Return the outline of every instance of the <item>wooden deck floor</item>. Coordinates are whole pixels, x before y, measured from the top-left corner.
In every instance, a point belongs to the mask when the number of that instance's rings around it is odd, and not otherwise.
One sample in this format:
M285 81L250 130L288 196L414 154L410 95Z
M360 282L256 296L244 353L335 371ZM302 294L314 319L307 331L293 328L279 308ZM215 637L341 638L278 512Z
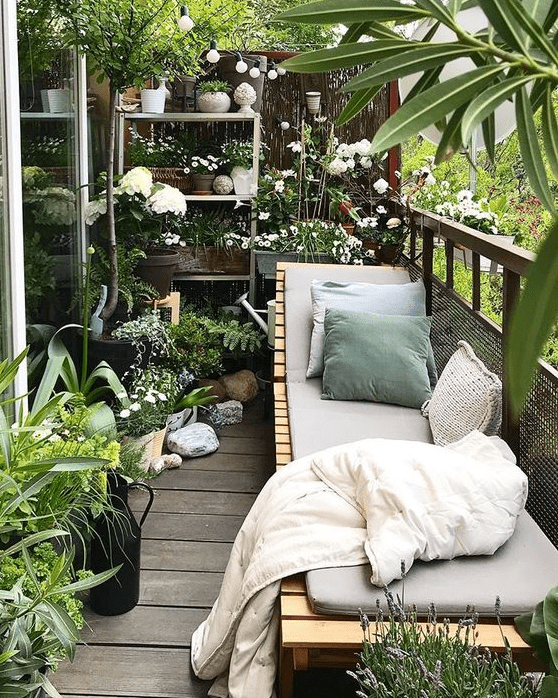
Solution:
M210 683L198 680L191 672L189 652L191 633L205 617L217 596L234 537L257 494L274 469L272 419L264 419L261 400L246 408L243 423L225 428L220 436L220 450L209 456L185 461L180 469L165 472L151 482L157 492L153 507L143 527L142 546L141 596L139 605L127 614L108 618L87 612L89 627L85 629L74 662L62 664L52 678L59 692L67 698L119 697L132 698L195 698L206 696ZM143 495L138 494L133 501L134 508L141 508Z

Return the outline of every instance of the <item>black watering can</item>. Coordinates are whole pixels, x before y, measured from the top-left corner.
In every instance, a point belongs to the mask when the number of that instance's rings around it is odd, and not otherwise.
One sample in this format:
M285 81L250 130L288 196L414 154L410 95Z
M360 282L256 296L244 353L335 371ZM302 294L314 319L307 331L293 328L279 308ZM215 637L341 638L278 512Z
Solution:
M100 615L116 615L124 613L135 607L139 601L140 587L140 570L141 528L152 505L154 494L153 489L145 483L135 482L130 484L120 475L111 471L107 475L108 500L111 508L96 522L91 543L91 568L95 574L122 565L117 574L105 582L91 589L90 594L90 608ZM132 489L143 489L149 493L149 501L138 524L128 504L128 492Z

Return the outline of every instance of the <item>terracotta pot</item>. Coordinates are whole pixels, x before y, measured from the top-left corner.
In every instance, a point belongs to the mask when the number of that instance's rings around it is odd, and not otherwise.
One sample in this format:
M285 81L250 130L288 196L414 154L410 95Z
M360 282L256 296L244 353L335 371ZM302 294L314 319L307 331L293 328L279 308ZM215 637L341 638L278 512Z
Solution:
M169 295L172 279L179 262L179 256L174 250L162 249L157 249L152 252L148 252L146 259L139 259L134 273L139 277L154 286L159 293L159 298L165 298Z
M193 191L194 194L203 195L209 195L213 193L213 183L216 175L212 174L192 173Z

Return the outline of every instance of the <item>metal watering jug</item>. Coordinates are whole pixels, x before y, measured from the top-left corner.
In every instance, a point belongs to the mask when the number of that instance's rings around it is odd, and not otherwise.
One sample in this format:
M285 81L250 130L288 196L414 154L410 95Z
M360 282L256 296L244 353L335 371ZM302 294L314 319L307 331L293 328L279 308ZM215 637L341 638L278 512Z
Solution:
M141 528L152 506L154 495L153 489L145 483L135 482L130 484L120 475L110 471L107 475L108 498L112 509L99 518L96 523L91 542L91 567L94 573L105 571L119 565L123 565L115 576L90 590L90 608L100 615L116 615L124 613L135 607L139 601L140 585ZM132 489L143 489L149 493L149 501L138 523L128 504L128 492Z

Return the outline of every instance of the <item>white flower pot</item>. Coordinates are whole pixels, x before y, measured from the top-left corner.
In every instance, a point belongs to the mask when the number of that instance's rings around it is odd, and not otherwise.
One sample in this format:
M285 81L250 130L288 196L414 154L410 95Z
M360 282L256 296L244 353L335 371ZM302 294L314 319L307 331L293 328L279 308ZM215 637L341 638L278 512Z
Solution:
M250 196L252 192L253 180L253 173L252 168L248 169L238 166L233 168L230 175L233 181L235 194L238 196Z
M231 106L231 100L228 94L224 92L207 92L199 94L197 101L197 107L200 112L217 113L224 113L228 112Z
M143 89L141 92L141 98L142 112L149 113L163 113L165 106L166 90L162 89Z
M48 103L50 113L65 113L70 111L70 89L47 89Z
M167 418L167 434L176 431L181 428L197 421L197 414L198 408L195 406L191 408L186 408L180 412L171 414Z

